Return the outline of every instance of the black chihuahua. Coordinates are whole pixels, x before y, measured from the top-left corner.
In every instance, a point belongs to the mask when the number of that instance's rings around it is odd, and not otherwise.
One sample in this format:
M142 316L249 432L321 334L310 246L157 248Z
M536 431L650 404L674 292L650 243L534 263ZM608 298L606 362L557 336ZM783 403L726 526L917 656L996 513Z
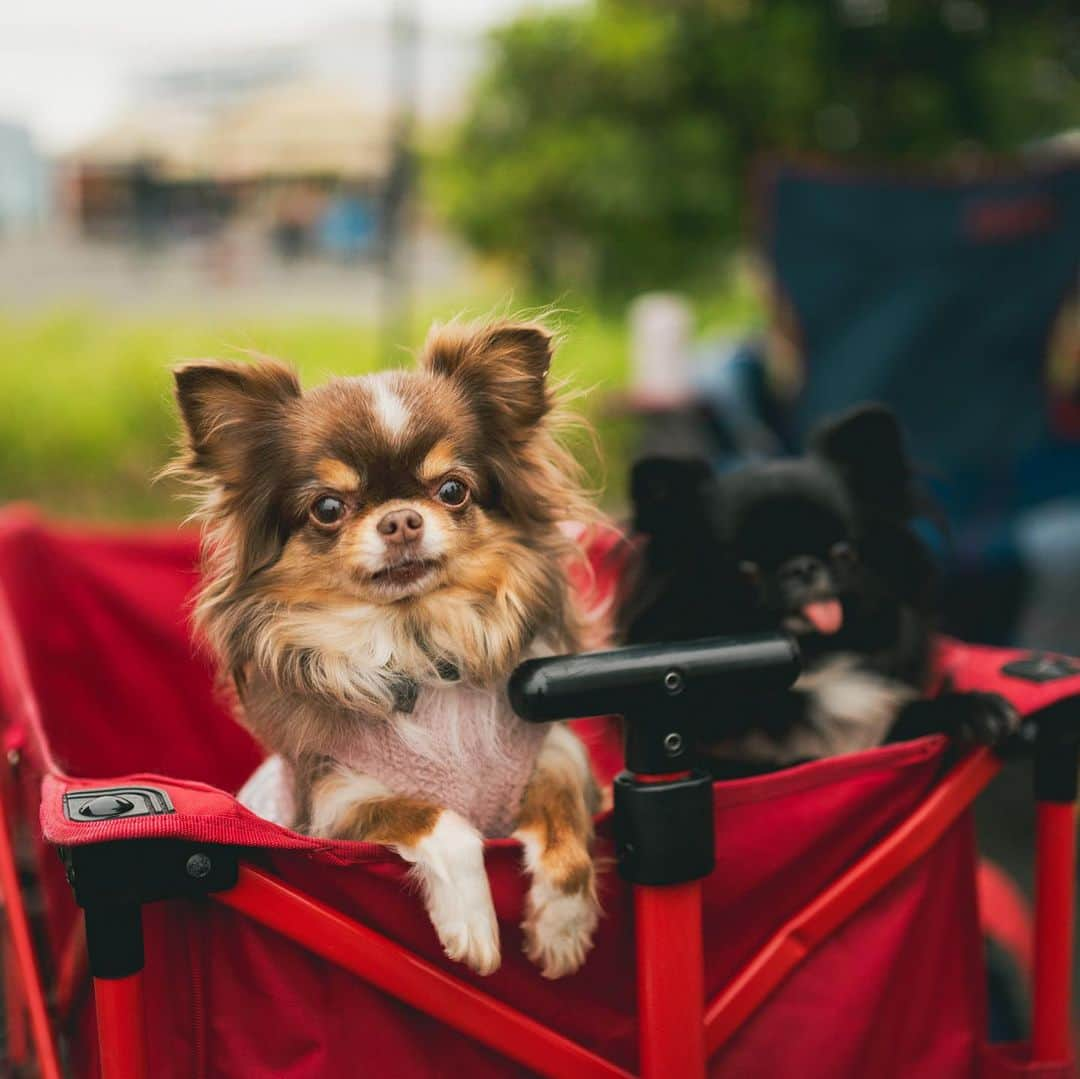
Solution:
M763 700L732 702L724 732L702 730L700 742L718 775L746 774L935 732L990 745L1003 739L1017 722L1010 705L993 695L944 692L926 700L938 580L932 558L909 524L919 508L898 422L885 407L863 405L817 430L806 457L752 465L717 476L704 461L652 458L638 462L631 477L639 555L619 607L620 636L625 643L646 643L781 630L796 635L804 657L804 673L790 692Z

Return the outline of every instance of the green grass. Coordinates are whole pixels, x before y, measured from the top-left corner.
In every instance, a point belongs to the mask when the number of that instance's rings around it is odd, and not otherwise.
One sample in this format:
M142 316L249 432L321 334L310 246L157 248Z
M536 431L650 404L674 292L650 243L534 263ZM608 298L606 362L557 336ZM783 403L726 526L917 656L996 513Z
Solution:
M171 485L151 482L170 455L178 430L170 389L169 365L182 359L207 356L242 358L246 349L270 354L294 362L308 385L332 375L368 372L382 365L377 337L369 327L312 318L296 323L270 321L242 326L123 318L82 311L34 317L0 317L0 502L23 498L60 517L169 519L181 512ZM596 320L563 318L567 340L556 369L577 387L590 390L579 406L596 422L606 452L619 456L620 425L600 418L602 393L623 381L625 349L618 329Z
M66 518L117 519L175 519L183 512L172 485L152 481L170 455L177 433L168 369L171 363L194 357L242 357L246 349L270 354L295 363L308 385L334 374L361 373L379 368L386 358L372 327L326 319L238 321L138 318L85 309L28 316L0 313L0 502L16 499L31 500L48 513ZM606 471L590 459L590 472L609 506L621 500L626 457L632 433L627 423L614 418L604 409L605 396L625 383L627 364L625 320L565 309L554 317L564 337L554 370L584 394L577 404L596 428ZM745 323L754 306L744 295L721 296L706 312L709 324ZM420 342L423 322L417 318L414 345ZM396 362L409 362L404 350ZM450 305L437 316L458 310Z

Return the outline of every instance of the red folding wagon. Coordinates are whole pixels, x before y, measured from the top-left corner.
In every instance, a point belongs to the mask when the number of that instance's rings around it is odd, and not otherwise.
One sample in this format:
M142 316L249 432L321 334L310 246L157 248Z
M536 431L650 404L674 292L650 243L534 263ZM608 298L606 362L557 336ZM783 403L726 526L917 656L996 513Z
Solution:
M985 749L955 759L942 738L930 738L715 786L688 765L685 726L705 713L721 724L738 691L790 681L796 670L792 645L781 637L542 660L522 671L514 684L514 704L532 720L616 711L626 715L628 770L615 780L616 810L597 820L603 919L584 969L559 981L545 981L520 951L523 886L517 842L490 841L486 860L502 931L503 965L484 979L445 958L401 860L378 845L314 840L258 819L232 797L260 760L259 748L227 714L189 634L187 600L195 581L196 541L176 534L90 535L44 524L24 510L0 514L0 712L6 760L0 779L0 855L8 1062L40 1074L118 1077L517 1076L908 1076L1071 1075L1070 976L1080 666L1065 659L941 643L938 671L954 689L988 688L1010 697L1033 730L1038 849L1031 1044L986 1046L986 993L970 804L1000 766ZM579 723L605 781L623 766L610 724Z

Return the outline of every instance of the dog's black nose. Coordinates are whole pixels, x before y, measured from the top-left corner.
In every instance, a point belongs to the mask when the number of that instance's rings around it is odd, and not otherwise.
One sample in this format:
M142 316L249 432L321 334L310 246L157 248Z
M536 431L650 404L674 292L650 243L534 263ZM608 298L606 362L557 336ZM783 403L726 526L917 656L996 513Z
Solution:
M424 522L420 513L413 509L401 509L386 514L378 523L376 527L378 532L383 536L385 542L392 544L403 544L417 542L422 535Z
M816 558L806 556L792 559L783 564L779 572L782 579L791 583L795 583L807 586L818 585L825 577L825 568L822 562Z

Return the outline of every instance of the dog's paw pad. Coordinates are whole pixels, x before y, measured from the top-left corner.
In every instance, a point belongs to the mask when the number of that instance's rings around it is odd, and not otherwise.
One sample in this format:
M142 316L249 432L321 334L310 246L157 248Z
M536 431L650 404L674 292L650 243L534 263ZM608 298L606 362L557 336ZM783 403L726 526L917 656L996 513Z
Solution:
M989 693L973 693L965 695L968 702L966 713L959 722L957 733L965 741L979 745L996 746L1004 742L1019 725L1019 716L1011 704L1000 695Z
M440 934L440 940L448 957L463 963L480 975L489 975L499 968L501 960L497 934L472 932L469 928L452 929L446 935Z
M557 893L546 895L542 900L530 904L530 910L523 924L525 955L539 966L544 978L555 979L574 973L580 968L593 944L593 937L599 920L599 907L594 897L586 891L572 894Z
M493 910L474 910L462 913L452 920L432 919L434 927L445 952L449 958L463 963L479 974L488 975L498 969L501 960L497 920Z

